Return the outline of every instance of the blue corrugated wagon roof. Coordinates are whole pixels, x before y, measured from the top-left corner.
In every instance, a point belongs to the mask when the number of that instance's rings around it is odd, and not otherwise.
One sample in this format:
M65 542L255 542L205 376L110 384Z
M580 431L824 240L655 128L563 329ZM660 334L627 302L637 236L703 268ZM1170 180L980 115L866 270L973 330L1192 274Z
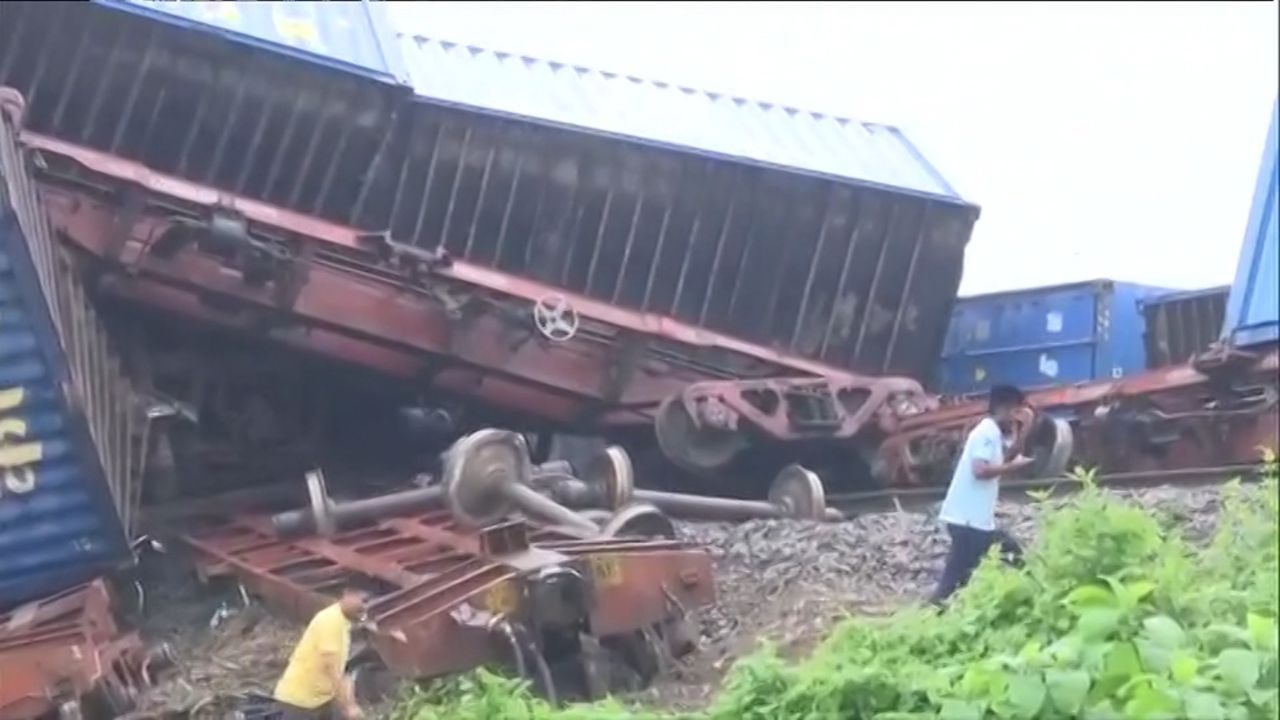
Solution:
M423 99L661 145L783 170L796 171L860 185L878 186L960 203L964 200L900 129L886 125L866 122L573 65L401 33L399 46L415 93Z

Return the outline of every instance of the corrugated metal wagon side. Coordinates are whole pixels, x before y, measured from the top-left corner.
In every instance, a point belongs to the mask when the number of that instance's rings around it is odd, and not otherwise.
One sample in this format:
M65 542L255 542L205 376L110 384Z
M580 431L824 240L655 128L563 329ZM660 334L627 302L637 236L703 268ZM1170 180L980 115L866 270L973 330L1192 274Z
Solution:
M389 153L396 183L350 221L359 227L390 227L396 238L636 311L654 313L855 372L927 377L941 344L978 208L962 198L897 128L476 47L402 34L401 47L418 97L398 152ZM422 201L395 203L404 190Z
M1280 121L1280 100L1274 105L1271 122L1264 149L1235 280L1228 300L1224 336L1232 345L1247 346L1275 343L1280 339L1280 227L1280 188L1280 168L1278 158L1277 132Z
M0 298L0 484L0 608L83 581L129 557L128 537L139 489L139 466L133 440L133 398L84 289L73 272L65 249L57 242L38 197L25 156L17 144L23 100L12 90L0 87Z
M1229 289L1225 286L1200 290L1172 293L1144 300L1140 303L1145 325L1144 336L1147 368L1158 368L1186 362L1207 349L1220 337Z

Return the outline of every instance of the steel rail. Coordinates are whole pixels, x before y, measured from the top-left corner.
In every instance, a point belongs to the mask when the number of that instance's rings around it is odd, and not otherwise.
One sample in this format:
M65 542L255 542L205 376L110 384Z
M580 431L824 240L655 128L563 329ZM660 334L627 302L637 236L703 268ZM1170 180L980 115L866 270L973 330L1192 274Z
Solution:
M1191 487L1224 483L1238 478L1244 481L1255 481L1263 475L1264 464L1258 463L1199 468L1126 472L1098 475L1094 481L1098 486L1110 489L1139 489L1166 486ZM938 486L891 488L882 490L827 495L827 505L844 512L850 519L858 514L920 507L942 501L948 487ZM1080 481L1068 476L1046 478L1024 479L1002 482L1000 487L1002 499L1020 499L1034 492L1043 491L1056 495L1078 491L1083 485Z

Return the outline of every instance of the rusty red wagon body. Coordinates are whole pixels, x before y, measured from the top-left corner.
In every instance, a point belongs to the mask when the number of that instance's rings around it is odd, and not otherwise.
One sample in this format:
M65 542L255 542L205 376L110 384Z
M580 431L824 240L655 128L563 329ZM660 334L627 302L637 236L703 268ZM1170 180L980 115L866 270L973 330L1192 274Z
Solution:
M446 511L408 517L392 517L331 537L277 538L265 516L241 516L185 538L197 552L200 571L207 576L230 574L279 610L303 621L331 600L331 594L344 583L354 583L374 591L368 610L375 627L372 644L389 669L406 677L431 677L467 669L502 658L498 623L507 620L535 630L542 626L576 627L595 638L625 637L668 624L712 601L715 593L710 557L706 552L677 541L630 538L581 539L549 529L531 529L522 522L507 522L478 532L461 530ZM583 591L581 608L566 610L544 593L562 580Z
M1028 397L1034 409L1019 425L1016 439L1038 456L1041 476L1060 474L1071 461L1110 473L1162 471L1257 464L1264 449L1275 451L1280 440L1280 350L1277 346L1277 198L1276 147L1280 113L1279 103L1273 108L1234 284L1226 298L1227 316L1214 319L1212 309L1202 308L1198 337L1204 346L1181 343L1180 354L1194 353L1190 360L1123 379L1052 388L1034 392ZM880 446L877 464L882 477L895 484L910 485L944 483L968 431L986 411L980 402L958 402L904 421L898 431ZM1221 337L1209 346L1201 326L1221 324Z
M110 595L104 581L96 580L20 606L0 615L0 720L32 720L59 711L70 711L86 699L114 717L134 707L139 691L150 685L153 660L160 658L146 650L136 633L122 631L113 617Z
M1149 371L1132 377L1036 391L1027 396L1033 411L1019 421L1015 441L1039 461L1032 471L1038 478L1056 475L1067 469L1069 463L1098 468L1104 472L1137 472L1244 465L1259 462L1261 448L1275 450L1280 431L1280 352L1274 345L1240 349L1215 348L1204 352L1191 362ZM985 401L954 402L908 420L881 444L876 465L884 481L896 485L946 484L968 431L986 414Z
M679 409L685 413L675 423L706 425L712 406L720 423L710 434L728 429L776 442L812 439L848 440L862 433L877 437L893 430L899 421L932 405L920 384L904 377L869 378L656 315L639 313L440 255L426 256L409 251L381 235L369 234L150 171L139 164L27 132L24 142L41 157L43 197L55 224L74 245L94 256L102 290L174 313L335 358L492 406L554 427L643 428ZM547 296L567 297L581 320L581 331L569 341L551 342L532 328L532 309ZM685 465L712 471L727 465L732 456L706 466L704 447L662 447L670 455L691 457ZM702 352L734 356L734 371L689 361ZM696 444L698 433L666 433Z

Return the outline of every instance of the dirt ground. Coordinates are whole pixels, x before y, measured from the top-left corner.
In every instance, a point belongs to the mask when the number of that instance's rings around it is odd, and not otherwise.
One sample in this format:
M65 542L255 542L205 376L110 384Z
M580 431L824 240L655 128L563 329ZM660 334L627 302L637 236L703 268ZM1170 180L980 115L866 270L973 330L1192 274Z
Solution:
M804 655L842 618L848 615L886 615L927 595L941 567L948 543L930 508L920 512L876 513L835 524L788 521L755 521L738 524L685 523L679 527L683 537L707 547L715 560L719 601L699 614L702 636L699 650L649 689L632 697L643 704L672 708L702 707L713 697L733 662L769 641L787 655ZM245 611L235 590L214 593L197 583L181 556L169 557L148 584L150 615L145 630L150 639L168 641L179 659L181 675L155 688L148 699L148 708L180 711L225 696L248 692L269 692L301 630L256 605ZM1193 489L1163 488L1123 493L1174 518L1193 537L1207 537L1214 527L1219 491L1213 487ZM1034 538L1035 517L1031 505L1007 504L1000 507L1001 523L1025 544ZM234 611L218 627L211 627L211 619L223 604ZM387 708L380 708L370 716L385 716Z
M189 711L222 698L250 692L269 693L300 633L300 628L267 612L261 605L252 605L246 612L241 596L231 587L212 587L199 583L182 553L178 551L149 568L145 584L148 590L148 612L143 631L148 640L168 642L178 662L178 672L171 678L153 688L147 698L146 710L178 712ZM215 625L214 618L221 607L236 611Z

